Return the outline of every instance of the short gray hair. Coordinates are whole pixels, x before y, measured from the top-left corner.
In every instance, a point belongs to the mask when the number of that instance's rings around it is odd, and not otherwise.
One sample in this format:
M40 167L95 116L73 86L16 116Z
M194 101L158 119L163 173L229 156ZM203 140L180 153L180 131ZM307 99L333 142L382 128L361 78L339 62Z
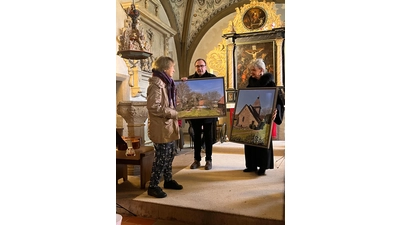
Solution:
M256 59L254 59L249 63L248 68L250 69L254 68L258 68L262 70L264 74L266 71L266 67L264 62L263 59L259 58Z

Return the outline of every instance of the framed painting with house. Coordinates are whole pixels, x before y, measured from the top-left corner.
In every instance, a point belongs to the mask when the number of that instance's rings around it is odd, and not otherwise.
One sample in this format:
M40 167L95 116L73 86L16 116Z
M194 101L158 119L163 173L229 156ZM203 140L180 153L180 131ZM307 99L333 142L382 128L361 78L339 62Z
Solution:
M276 107L276 103L278 91L278 88L274 87L262 87L256 88L239 89L232 123L230 141L250 145L267 148L269 148L271 138L272 126L272 115Z
M222 117L226 116L226 100L225 92L224 77L213 77L211 78L206 78L190 79L185 81L179 80L175 80L175 83L177 91L176 96L178 116L180 119L213 118L218 117Z

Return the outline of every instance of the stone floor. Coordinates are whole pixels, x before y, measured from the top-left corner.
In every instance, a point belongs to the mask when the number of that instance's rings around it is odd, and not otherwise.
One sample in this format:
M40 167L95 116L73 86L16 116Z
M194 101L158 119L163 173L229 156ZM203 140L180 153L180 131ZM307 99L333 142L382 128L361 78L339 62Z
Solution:
M144 213L136 210L139 208L145 208L146 204L142 206L141 200L147 201L159 201L156 199L149 199L144 190L140 189L139 183L140 177L137 176L137 168L133 168L133 172L135 175L128 178L129 182L120 182L117 186L117 213L121 214L123 217L122 225L145 224L166 225L173 224L186 225L182 221L178 223L175 219L171 221L163 219L156 219L160 216L152 216L151 214L147 214L144 216L135 216L135 215ZM179 151L178 154L174 160L173 169L174 176L180 176L186 180L182 181L186 186L190 186L187 175L176 175L177 172L182 171L190 172L194 170L187 170L187 167L193 162L193 150L187 142L186 143L185 148ZM284 171L284 157L278 149L276 156L276 168L280 167L279 171L274 172L280 172ZM243 149L237 148L233 142L233 147L224 148L228 149L229 153L234 153L243 154ZM214 175L223 172L216 164L214 171L210 170L212 172L203 171ZM241 160L241 155L238 162L234 164L240 164L233 170L238 170L242 173L237 174L243 174L241 171L243 166ZM214 146L214 152L220 152L221 144L216 143ZM131 203L133 199L141 199L139 201L135 200L136 206L140 204L141 206L139 207L132 207ZM191 201L189 195L185 194L185 202ZM176 199L175 200L180 198L173 197L173 193L172 194L169 200ZM165 203L168 197L163 200L166 205L170 203ZM118 207L118 203L123 207L125 208ZM267 182L267 178L263 178L266 182ZM177 204L185 204L183 202ZM210 178L214 180L214 177Z

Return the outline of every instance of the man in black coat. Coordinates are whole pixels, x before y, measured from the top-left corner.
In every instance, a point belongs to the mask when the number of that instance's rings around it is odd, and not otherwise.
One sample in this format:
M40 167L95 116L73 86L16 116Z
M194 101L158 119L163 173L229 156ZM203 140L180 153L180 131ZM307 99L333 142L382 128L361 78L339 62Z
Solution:
M201 156L202 138L202 134L204 140L206 157L205 158L206 163L205 166L205 170L209 170L212 169L212 147L214 143L214 130L215 132L217 118L207 118L203 119L189 119L194 132L194 161L189 168L195 169L200 167ZM195 61L195 66L196 72L188 77L188 79L205 78L216 77L215 75L208 72L207 67L206 61L200 58Z

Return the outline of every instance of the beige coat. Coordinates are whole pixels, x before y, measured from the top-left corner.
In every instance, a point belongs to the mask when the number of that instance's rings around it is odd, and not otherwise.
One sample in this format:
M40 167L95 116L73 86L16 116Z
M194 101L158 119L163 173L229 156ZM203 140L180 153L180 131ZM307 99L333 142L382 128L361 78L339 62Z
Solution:
M164 82L160 78L152 76L149 80L149 85L147 91L147 106L149 118L148 119L148 135L151 141L158 144L163 143L168 143L179 139L178 113L175 109L173 105L169 106L167 88Z

